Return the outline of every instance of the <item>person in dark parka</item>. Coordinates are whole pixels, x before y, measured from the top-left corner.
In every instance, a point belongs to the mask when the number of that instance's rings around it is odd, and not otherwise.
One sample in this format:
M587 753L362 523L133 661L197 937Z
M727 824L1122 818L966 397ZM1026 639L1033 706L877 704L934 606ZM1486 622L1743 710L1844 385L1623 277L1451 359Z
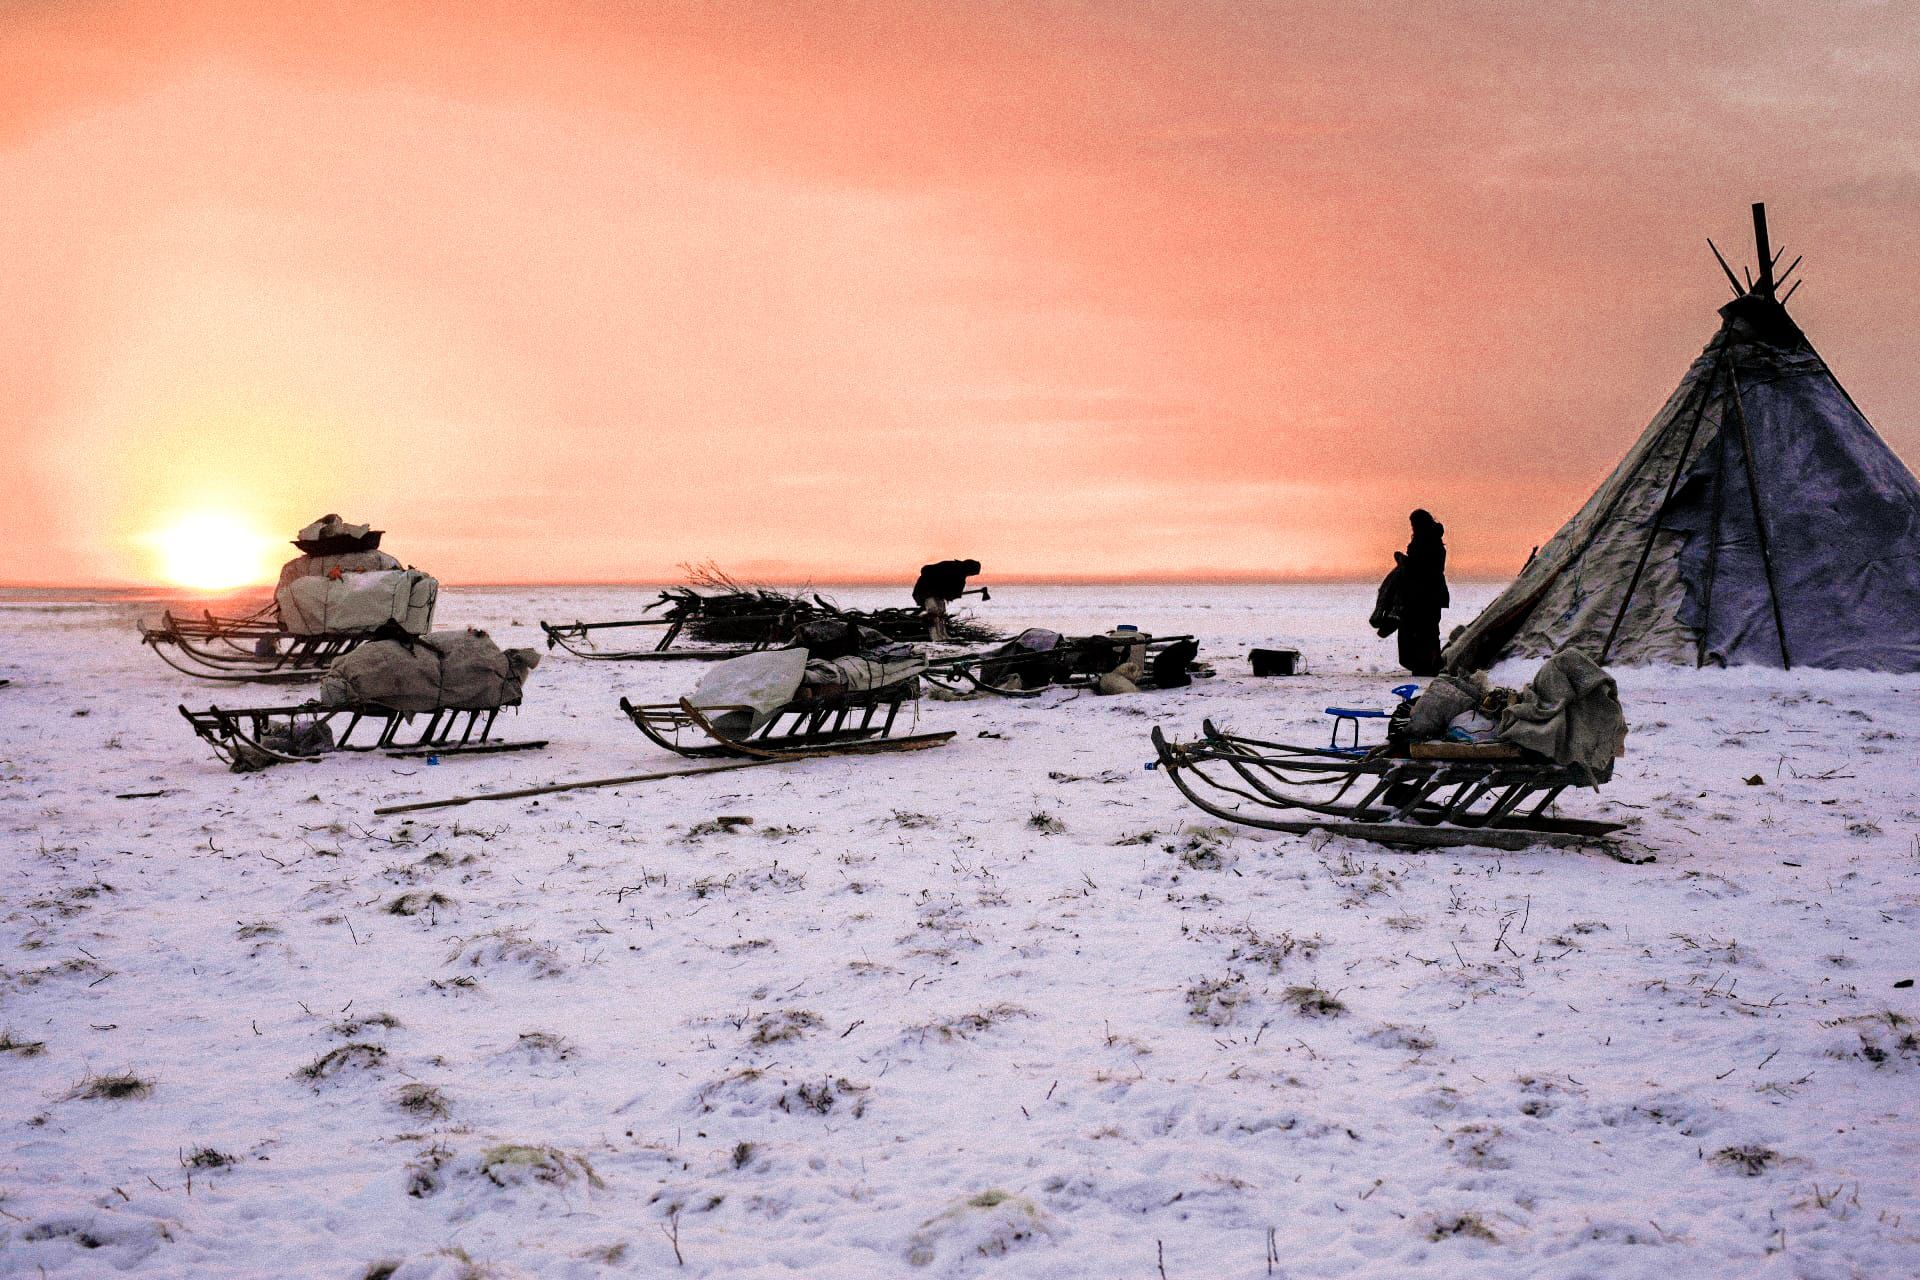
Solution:
M947 613L949 604L965 593L967 578L981 573L981 563L970 559L943 561L923 566L912 590L913 600L928 615L930 636L936 642L947 641Z
M1446 549L1443 541L1444 527L1422 508L1410 513L1411 539L1405 552L1397 554L1399 619L1398 634L1398 655L1402 666L1415 676L1433 676L1441 671L1440 615L1451 604L1445 576Z

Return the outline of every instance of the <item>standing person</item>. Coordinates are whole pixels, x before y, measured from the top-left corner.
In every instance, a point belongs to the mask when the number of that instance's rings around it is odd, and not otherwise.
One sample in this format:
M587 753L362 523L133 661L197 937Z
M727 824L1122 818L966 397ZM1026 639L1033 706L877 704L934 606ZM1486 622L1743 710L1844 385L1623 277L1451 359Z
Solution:
M912 590L913 600L928 616L930 639L943 643L948 640L947 617L949 603L965 594L967 578L981 573L980 561L968 559L943 561L923 566Z
M1441 672L1440 614L1451 604L1445 576L1446 549L1443 541L1444 527L1422 508L1410 514L1411 538L1405 553L1396 553L1399 614L1398 656L1403 667L1416 676L1432 676Z

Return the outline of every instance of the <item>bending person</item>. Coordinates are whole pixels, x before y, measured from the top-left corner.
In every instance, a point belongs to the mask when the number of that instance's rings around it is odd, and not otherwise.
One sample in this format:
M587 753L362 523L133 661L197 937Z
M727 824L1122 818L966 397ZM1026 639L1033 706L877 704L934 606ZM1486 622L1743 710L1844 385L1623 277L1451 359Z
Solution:
M923 566L912 590L913 599L929 618L929 636L933 641L945 643L948 639L948 606L966 593L966 580L982 571L978 560L945 560Z

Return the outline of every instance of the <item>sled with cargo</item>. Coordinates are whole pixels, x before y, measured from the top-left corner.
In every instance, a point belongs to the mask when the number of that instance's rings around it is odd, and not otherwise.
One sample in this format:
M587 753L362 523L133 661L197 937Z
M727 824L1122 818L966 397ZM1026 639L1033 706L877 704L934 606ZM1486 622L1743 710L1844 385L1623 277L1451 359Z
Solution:
M959 695L982 693L1015 698L1036 698L1051 688L1097 689L1103 679L1132 666L1138 674L1131 682L1139 688L1173 687L1194 677L1212 675L1211 669L1193 660L1199 646L1192 635L1155 636L1139 632L1073 637L1035 628L996 648L931 660L925 673L930 684Z
M1414 743L1403 756L1382 752L1360 758L1340 749L1297 746L1226 733L1207 720L1199 740L1171 742L1158 726L1152 732L1157 767L1193 806L1222 820L1263 829L1302 834L1318 831L1386 844L1427 848L1461 846L1521 849L1535 844L1578 845L1598 843L1622 829L1622 824L1556 816L1548 811L1565 789L1581 784L1578 772L1504 743Z
M1410 685L1395 690L1402 702L1389 718L1388 741L1368 748L1338 746L1338 724L1369 713L1346 707L1326 708L1336 719L1335 740L1326 747L1306 747L1236 734L1205 720L1199 739L1175 743L1157 726L1151 736L1157 758L1147 767L1162 771L1188 801L1212 816L1243 825L1292 833L1320 831L1392 845L1422 848L1465 846L1519 849L1534 845L1605 844L1624 824L1558 815L1553 806L1569 788L1596 787L1609 781L1628 732L1613 679L1582 653L1569 649L1547 660L1522 691L1490 687L1483 675L1436 677L1422 693Z
M195 678L223 682L301 683L317 679L337 661L391 622L414 634L429 631L437 601L438 581L379 550L382 532L328 515L302 529L293 541L302 554L284 565L272 599L249 614L222 616L205 610L197 617L165 611L158 625L140 627L141 639L172 667Z
M691 694L669 703L636 704L623 697L618 705L643 735L664 749L686 757L796 758L821 755L872 754L918 750L948 742L954 733L898 733L912 725L926 662L921 658L878 659L853 655L831 660L812 659L805 649L793 648L746 655L713 666Z
M597 661L718 661L785 643L795 626L813 613L812 605L771 592L749 590L708 595L684 587L666 590L641 612L665 611L656 616L602 622L540 623L549 650L558 647L575 657ZM674 648L683 637L695 642L696 647ZM635 639L652 639L652 644L633 644Z
M501 709L520 706L525 678L541 659L532 649L502 650L485 632L474 630L413 635L391 626L336 661L322 679L317 697L301 704L232 709L214 706L202 711L178 708L196 734L237 772L306 761L339 751L449 756L536 749L546 742L503 742L492 736Z

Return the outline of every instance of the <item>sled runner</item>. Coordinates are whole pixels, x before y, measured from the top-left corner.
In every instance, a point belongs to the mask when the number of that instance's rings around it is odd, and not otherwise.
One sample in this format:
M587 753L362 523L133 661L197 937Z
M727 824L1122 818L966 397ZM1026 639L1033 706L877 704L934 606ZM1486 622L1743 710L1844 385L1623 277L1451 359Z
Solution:
M207 612L199 618L177 617L168 610L157 627L140 627L142 642L153 647L165 662L189 676L215 681L295 683L309 681L320 676L333 661L367 639L367 632L297 635L280 625L275 604L270 603L251 614L227 618Z
M1595 844L1623 828L1621 824L1549 816L1547 809L1567 787L1580 784L1575 771L1507 743L1416 742L1397 755L1382 747L1363 757L1332 748L1309 748L1259 740L1220 731L1208 720L1198 741L1171 743L1157 726L1151 734L1158 759L1147 767L1161 769L1189 802L1217 818L1258 828L1297 833L1320 831L1394 845L1422 847L1476 846L1518 850L1535 844L1570 845Z
M178 708L198 736L238 772L275 764L315 760L335 751L380 752L393 756L482 754L543 748L546 741L502 742L491 737L500 708L403 712L372 704L325 705L314 701L302 705L230 710L215 706L197 713L183 705Z

